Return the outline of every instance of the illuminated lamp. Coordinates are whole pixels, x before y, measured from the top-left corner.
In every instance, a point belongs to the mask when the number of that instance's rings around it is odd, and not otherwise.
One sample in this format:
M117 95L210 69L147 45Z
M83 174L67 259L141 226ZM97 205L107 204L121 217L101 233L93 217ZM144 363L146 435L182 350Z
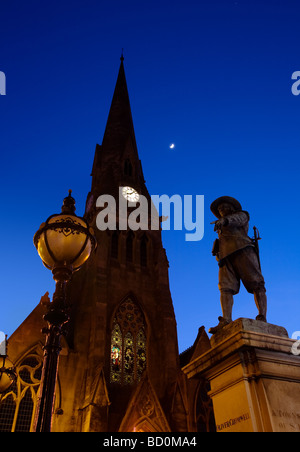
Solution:
M42 330L46 335L46 342L44 348L44 357L42 375L34 428L38 432L51 432L52 416L59 355L61 349L60 342L62 329L69 319L66 303L66 286L72 276L73 272L78 271L96 248L97 243L92 230L85 219L75 214L75 201L69 189L69 195L64 200L61 213L50 216L40 227L34 236L34 244L44 265L51 270L56 284L53 300L49 305L48 311L44 316L44 320L48 322L48 327Z

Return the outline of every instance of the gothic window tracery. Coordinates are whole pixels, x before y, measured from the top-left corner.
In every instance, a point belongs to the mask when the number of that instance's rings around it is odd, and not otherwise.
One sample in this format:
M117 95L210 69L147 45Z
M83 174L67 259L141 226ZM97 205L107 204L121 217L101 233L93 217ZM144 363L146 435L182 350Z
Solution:
M146 367L146 332L144 315L139 307L131 298L127 298L124 302L122 302L117 310L114 318L111 339L111 352L110 379L111 383L130 384L140 380L143 373Z
M131 332L127 332L125 338L124 343L125 347L124 352L124 382L129 384L133 382L134 376L134 352L133 341L133 337Z
M143 328L138 332L137 339L136 338L137 344L137 374L138 380L140 379L143 372L146 366L146 339Z
M20 364L16 366L17 374L17 379L9 389L1 396L0 403L0 432L29 432L32 427L37 400L37 394L40 383L42 367L42 357L35 353L31 353L22 360Z
M197 393L196 399L195 410L197 429L198 432L215 432L216 430L212 401L208 394L210 390L210 386L209 382L204 380L200 382Z
M111 346L111 382L120 383L122 374L122 335L120 327L117 322L114 326L112 333Z

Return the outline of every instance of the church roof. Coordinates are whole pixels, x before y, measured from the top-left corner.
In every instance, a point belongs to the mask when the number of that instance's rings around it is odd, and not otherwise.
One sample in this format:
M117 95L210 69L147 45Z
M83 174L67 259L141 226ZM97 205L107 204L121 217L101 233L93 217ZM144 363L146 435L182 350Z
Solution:
M182 369L185 366L194 359L209 350L211 347L209 339L205 331L205 327L201 326L198 331L198 333L193 345L184 351L180 353L179 357L180 359L180 365Z

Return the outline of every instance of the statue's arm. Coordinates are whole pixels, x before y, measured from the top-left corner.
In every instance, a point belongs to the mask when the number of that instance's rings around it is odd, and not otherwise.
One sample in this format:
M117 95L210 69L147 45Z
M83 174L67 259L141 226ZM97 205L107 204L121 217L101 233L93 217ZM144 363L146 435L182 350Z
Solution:
M232 214L227 216L228 224L233 226L240 227L247 225L247 222L248 224L250 218L249 213L244 211L239 211L241 212L236 212Z

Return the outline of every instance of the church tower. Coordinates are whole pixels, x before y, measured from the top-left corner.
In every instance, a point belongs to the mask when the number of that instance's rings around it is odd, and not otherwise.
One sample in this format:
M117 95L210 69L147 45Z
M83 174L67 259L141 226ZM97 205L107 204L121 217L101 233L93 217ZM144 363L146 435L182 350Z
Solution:
M172 396L179 368L176 322L169 288L168 273L168 263L162 243L160 230L131 230L118 215L120 201L126 204L128 215L133 211L129 201L135 201L143 194L151 208L151 199L147 190L138 154L122 56L118 76L102 143L96 147L92 173L92 187L87 199L85 216L94 229L98 245L97 250L85 267L75 275L70 285L69 299L72 306L71 321L67 342L81 362L81 376L74 384L74 398L77 404L73 408L73 417L77 409L81 414L76 429L86 431L118 431L122 426L127 430L146 429L166 429L159 420L166 418L165 422L171 428L167 413L170 409ZM110 195L116 201L116 230L99 230L96 219L102 209L96 205L100 195ZM133 413L129 403L136 395L136 391L140 391L140 413ZM131 422L135 418L134 425L124 419L129 409ZM64 391L62 382L60 390Z

